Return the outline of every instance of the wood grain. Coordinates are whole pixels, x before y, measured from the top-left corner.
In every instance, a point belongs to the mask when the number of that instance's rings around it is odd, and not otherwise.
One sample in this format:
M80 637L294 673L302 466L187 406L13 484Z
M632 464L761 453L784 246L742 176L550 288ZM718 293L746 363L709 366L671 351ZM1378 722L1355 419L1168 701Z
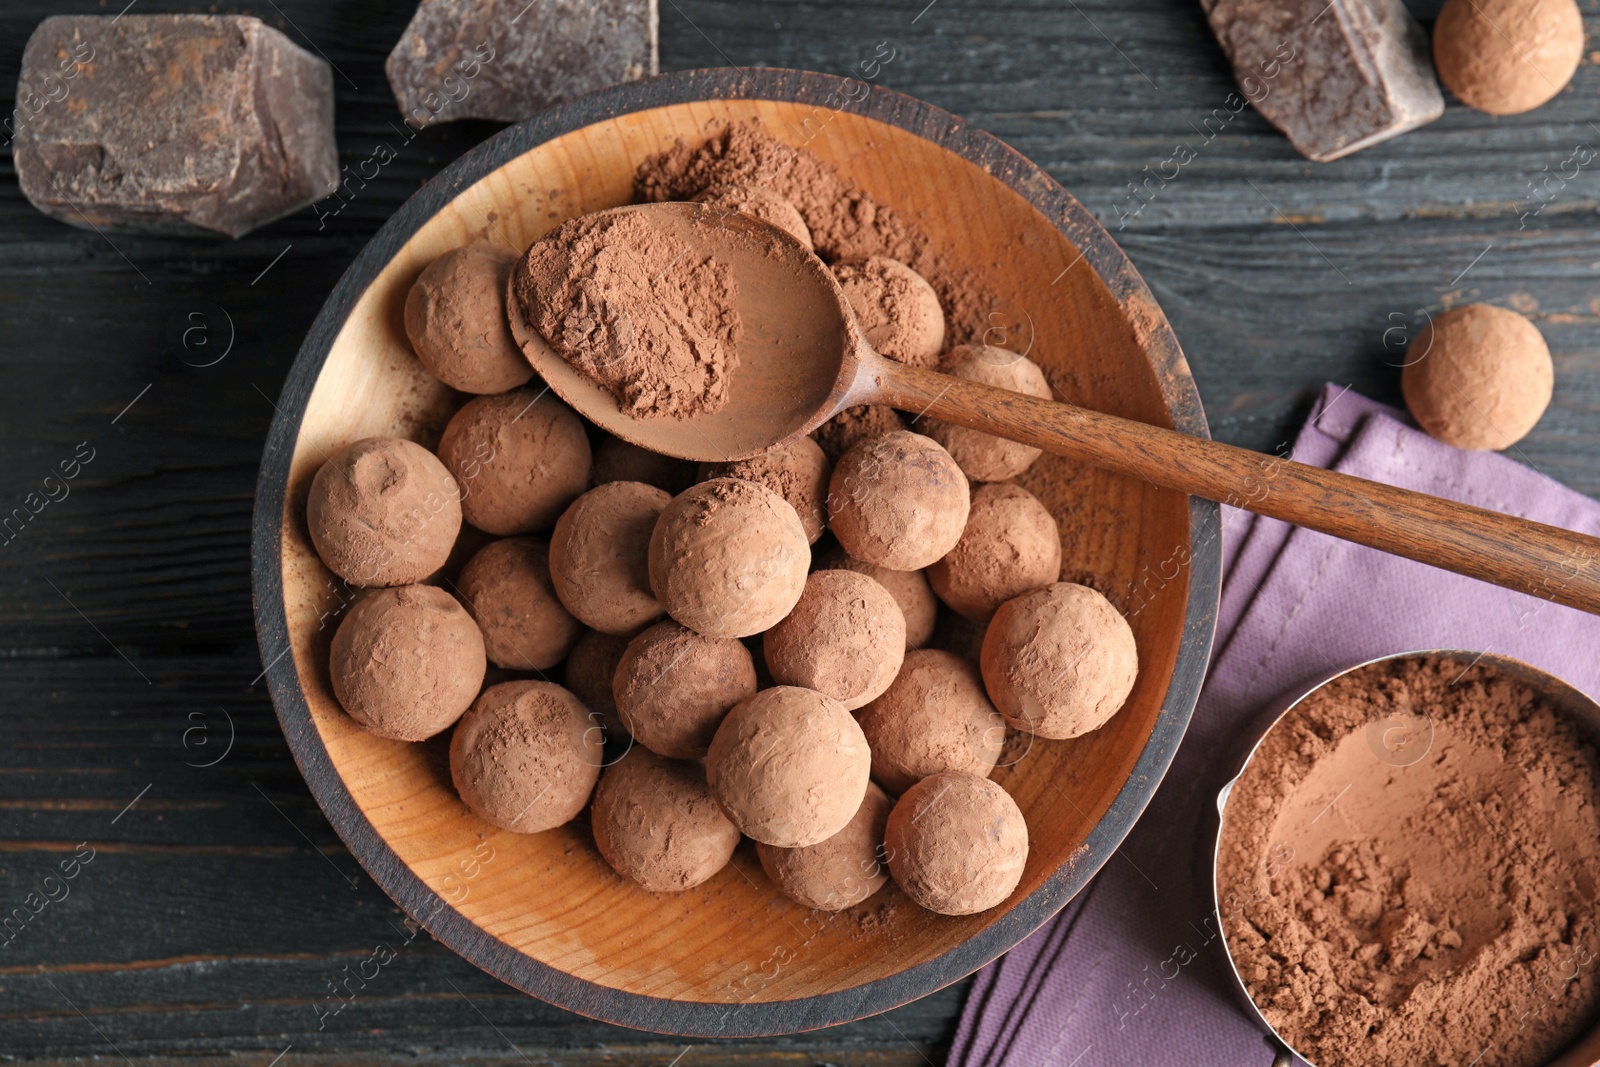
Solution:
M123 891L92 895L86 881L43 938L12 944L0 983L0 1049L30 1064L117 1058L106 1037L143 1065L226 1061L291 1063L669 1063L684 1046L577 1018L510 991L430 941L397 962L395 991L360 1000L319 1031L309 1006L325 981L402 918L373 884L352 892L249 784L255 780L335 859L348 864L294 768L261 688L248 581L250 518L262 441L292 357L327 293L380 225L433 174L498 127L478 122L441 125L404 140L381 65L411 12L396 0L277 0L221 8L260 16L334 61L341 159L354 168L385 143L398 155L336 213L309 209L233 244L102 238L40 216L20 196L5 148L0 146L0 494L13 505L82 440L105 444L72 493L0 552L0 708L25 729L0 758L0 892L18 901L55 853L33 844L98 839L152 848ZM1593 257L1600 183L1590 167L1524 223L1529 183L1599 136L1591 126L1600 70L1586 60L1568 91L1527 116L1493 120L1453 104L1439 122L1326 167L1308 164L1248 108L1126 223L1128 183L1168 158L1235 86L1195 4L1174 0L941 0L918 19L923 0L677 0L662 6L662 69L767 65L849 74L885 40L897 53L875 80L960 114L1041 164L1107 226L1136 264L1183 342L1216 438L1269 453L1290 438L1324 380L1399 402L1395 325L1415 327L1424 308L1480 298L1527 310L1549 339L1558 370L1555 402L1516 457L1582 492L1600 497L1600 336ZM679 1063L938 1063L960 999L950 990L870 1021L790 1039L694 1046ZM166 757L191 713L217 704L247 713L251 738L208 777ZM99 0L12 0L0 8L0 111L9 112L22 45L43 16L120 10ZM220 306L234 318L238 343L219 365L188 367L171 328ZM147 782L159 761L163 777L146 797L194 804L104 826ZM223 864L171 844L259 849L256 860ZM103 1036L39 979L56 980ZM1600 33L1596 3L1582 0L1591 41ZM175 0L159 9L207 11L208 0ZM147 687L96 628L156 682ZM1440 0L1413 0L1412 11L1430 21ZM443 979L456 983L489 1018L458 998ZM75 966L69 985L51 967Z

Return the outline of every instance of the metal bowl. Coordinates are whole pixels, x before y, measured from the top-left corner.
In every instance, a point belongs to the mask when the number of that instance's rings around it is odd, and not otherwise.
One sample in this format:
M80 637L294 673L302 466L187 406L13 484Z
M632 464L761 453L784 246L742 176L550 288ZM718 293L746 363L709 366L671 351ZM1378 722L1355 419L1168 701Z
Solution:
M1219 872L1223 820L1232 790L1269 735L1299 704L1337 679L1375 664L1412 659L1451 659L1463 663L1463 668L1484 663L1530 687L1575 721L1591 742L1600 747L1600 703L1557 677L1524 662L1501 655L1458 650L1438 649L1407 652L1370 659L1326 676L1306 690L1272 706L1262 717L1267 723L1241 763L1238 771L1216 796L1217 820L1211 875L1214 907L1236 995L1252 1017L1272 1036L1278 1051L1272 1067L1287 1067L1298 1059L1313 1067L1317 1067L1306 1055L1292 1048L1259 1011L1236 964L1224 925ZM1426 756L1433 733L1425 718L1380 720L1368 726L1369 739L1400 767L1414 763ZM1600 1061L1600 1021L1595 1028L1545 1067L1591 1067Z

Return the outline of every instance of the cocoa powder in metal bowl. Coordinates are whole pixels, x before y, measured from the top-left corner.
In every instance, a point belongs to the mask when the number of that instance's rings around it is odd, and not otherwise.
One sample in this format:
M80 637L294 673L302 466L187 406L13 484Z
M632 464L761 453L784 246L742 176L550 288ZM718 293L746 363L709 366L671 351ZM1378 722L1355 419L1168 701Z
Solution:
M1596 957L1600 950L1600 774L1594 750L1576 722L1524 683L1489 665L1432 656L1384 660L1339 677L1300 702L1264 737L1226 802L1217 862L1219 903L1230 953L1259 1011L1287 1042L1318 1067L1469 1063L1479 1067L1539 1067L1580 1037L1600 1012Z

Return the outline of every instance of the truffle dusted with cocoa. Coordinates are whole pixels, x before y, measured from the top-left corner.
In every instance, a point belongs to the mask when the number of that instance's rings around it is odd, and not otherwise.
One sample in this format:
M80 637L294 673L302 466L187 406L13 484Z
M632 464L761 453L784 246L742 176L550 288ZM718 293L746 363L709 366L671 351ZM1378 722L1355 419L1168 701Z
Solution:
M985 635L981 657L982 674L988 694L1009 725L1047 739L1075 738L1102 727L1122 706L1134 687L1138 671L1138 650L1130 624L1102 594L1081 584L1057 583L1009 600L997 611Z
M1402 392L1411 414L1429 435L1455 447L1472 450L1502 450L1522 439L1539 421L1552 398L1554 378L1553 364L1546 342L1537 327L1518 312L1486 304L1471 304L1444 312L1425 325L1407 349L1406 364L1402 372Z
M574 645L564 664L564 685L583 703L605 732L606 741L623 738L627 733L616 707L613 691L613 683L618 665L630 641L628 636L606 634L592 630L585 630Z
M1433 56L1440 79L1466 105L1495 116L1525 113L1551 100L1568 84L1582 59L1585 39L1582 13L1574 0L1446 0L1433 27Z
M519 256L494 244L482 241L450 251L426 266L408 293L404 314L405 330L421 362L434 376L452 388L475 394L493 394L516 388L531 380L534 371L511 335L506 317L505 298L508 277Z
M711 795L702 765L694 762L665 759L635 745L618 761L604 770L594 793L591 823L597 849L619 875L655 893L687 890L711 878L728 863L741 836Z
M782 848L757 842L756 849L764 871L785 895L803 906L833 913L863 902L880 890L889 878L884 845L885 826L893 802L876 784L869 783L860 807L845 828L818 844L796 848Z
M937 293L923 277L904 263L881 255L837 263L833 268L847 302L866 339L878 353L906 364L927 368L935 367L945 339L945 320Z
M826 529L826 501L830 471L830 465L820 446L809 437L797 437L774 445L759 455L746 460L701 465L700 475L702 479L726 477L743 479L761 484L779 494L797 511L809 541L814 544Z
M842 455L859 441L906 429L905 419L894 408L878 405L864 405L844 409L827 420L812 434L831 464L836 464Z
M948 915L976 914L1004 902L1020 882L1028 854L1028 831L1022 812L1004 788L987 779L966 774L944 773L922 779L898 800L887 821L885 842L890 870L897 884L913 901L933 912Z
M567 823L583 809L594 787L603 759L603 744L587 710L573 694L560 686L540 681L510 681L486 688L456 726L450 749L450 771L460 797L475 814L498 827L520 833L540 832Z
M927 568L927 580L942 601L970 621L986 623L1000 605L1018 595L1058 581L1062 554L1060 530L1053 516L1037 498L1017 485L999 483L981 485L973 492L968 522L958 543L948 554Z
M489 659L498 667L517 670L545 670L558 664L574 646L582 627L557 598L551 575L549 544L540 538L522 537L494 541L478 551L465 565L455 585L481 629Z
M551 540L550 564L557 596L573 615L594 629L613 634L631 634L664 613L649 584L648 546L659 516L671 499L665 491L639 482L609 482L581 495L558 519Z
M922 570L898 571L853 559L842 547L835 545L824 554L817 569L836 569L853 571L874 579L894 597L901 610L906 629L907 650L923 646L933 635L937 618L938 602Z
M592 479L595 486L616 481L636 481L657 487L672 495L677 495L698 481L697 464L651 451L607 434L593 450Z
M1003 481L1023 474L1042 453L1040 449L955 424L929 418L923 420L926 434L944 447L970 479L985 482ZM962 379L1048 400L1053 395L1041 369L1025 356L1003 348L979 344L958 346L945 357L940 368L941 372Z
M320 559L336 574L355 586L388 586L416 583L440 569L448 558L461 528L462 510L459 486L439 459L416 443L399 438L375 437L355 441L330 457L314 476L305 508L309 533Z
M329 668L333 691L349 715L375 735L406 741L422 741L448 728L465 712L479 692L486 670L484 643L471 617L451 595L433 586L414 585L374 591L358 601L341 622L332 640Z
M923 777L949 771L986 777L998 762L1005 740L1005 724L985 694L979 672L968 662L949 652L924 648L908 653L897 677L887 691L863 708L857 718L871 748L873 778L892 794L903 793Z
M803 593L792 612L763 635L764 658L776 684L809 688L839 700L849 711L862 707L889 687L899 670L905 649L905 621L892 595L874 579L851 570L820 570L808 576Z
M812 237L803 217L791 202L777 194L752 185L740 184L724 184L710 187L694 197L695 201L711 207L749 215L787 232L809 250L813 248Z
M955 548L967 521L970 504L968 480L947 451L930 438L904 430L857 442L839 461L831 475L829 496L830 526L845 550L856 559L897 570L918 570L931 564Z
M719 803L740 831L757 841L788 849L821 843L845 828L859 809L869 784L870 758L867 743L852 715L836 700L807 689L781 686L762 691L735 707L719 727L707 757L708 778Z
M781 496L764 486L743 479L719 478L696 485L672 500L663 511L649 543L649 579L656 596L671 617L696 632L715 637L746 637L765 631L792 611L803 590L810 561L810 546L798 514Z
M588 487L591 461L590 447L580 418L547 391L526 388L474 399L461 408L449 422L439 444L439 456L461 487L461 510L467 522L488 533L503 536L549 530L567 507Z
M703 636L669 620L652 626L631 640L618 663L613 680L613 696L622 723L637 741L658 754L674 758L686 759L704 756L718 727L732 706L756 693L758 683L754 659L744 644L733 638Z

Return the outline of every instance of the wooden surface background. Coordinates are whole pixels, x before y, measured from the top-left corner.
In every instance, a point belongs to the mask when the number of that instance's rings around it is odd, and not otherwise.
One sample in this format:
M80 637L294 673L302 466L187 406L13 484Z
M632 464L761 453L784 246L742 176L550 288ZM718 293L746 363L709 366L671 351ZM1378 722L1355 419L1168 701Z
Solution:
M11 913L84 841L94 850L61 898L0 944L0 1061L315 1064L938 1064L961 1006L961 986L877 1018L792 1039L689 1044L593 1023L533 1001L484 976L422 935L409 942L399 913L346 855L311 800L285 747L263 689L250 612L247 563L253 489L263 436L285 371L324 296L360 246L420 183L496 127L462 122L408 137L381 70L410 13L404 0L287 0L219 4L145 1L134 9L256 13L334 63L341 156L352 169L386 143L398 156L335 213L325 204L231 243L101 237L42 217L23 200L5 152L0 184L0 513L20 504L61 461L92 454L76 480L0 552L0 916ZM810 2L661 0L662 69L764 64L849 74L887 42L895 54L875 80L966 116L1045 166L1107 224L1144 274L1185 346L1218 438L1268 451L1287 439L1324 380L1396 401L1398 352L1427 309L1485 299L1530 312L1555 353L1557 386L1551 412L1514 455L1577 489L1600 497L1600 287L1596 287L1600 73L1587 59L1570 88L1534 114L1495 120L1453 104L1439 123L1333 164L1309 164L1248 109L1207 140L1202 123L1234 87L1193 0L814 0ZM0 4L0 107L9 112L22 46L39 18L66 11L115 14L126 0L10 0ZM331 984L356 971L382 941L398 954L338 1015L324 1016ZM1130 190L1183 144L1196 156L1140 207ZM1600 50L1600 3L1583 0L1593 46ZM1437 2L1412 4L1428 22Z

